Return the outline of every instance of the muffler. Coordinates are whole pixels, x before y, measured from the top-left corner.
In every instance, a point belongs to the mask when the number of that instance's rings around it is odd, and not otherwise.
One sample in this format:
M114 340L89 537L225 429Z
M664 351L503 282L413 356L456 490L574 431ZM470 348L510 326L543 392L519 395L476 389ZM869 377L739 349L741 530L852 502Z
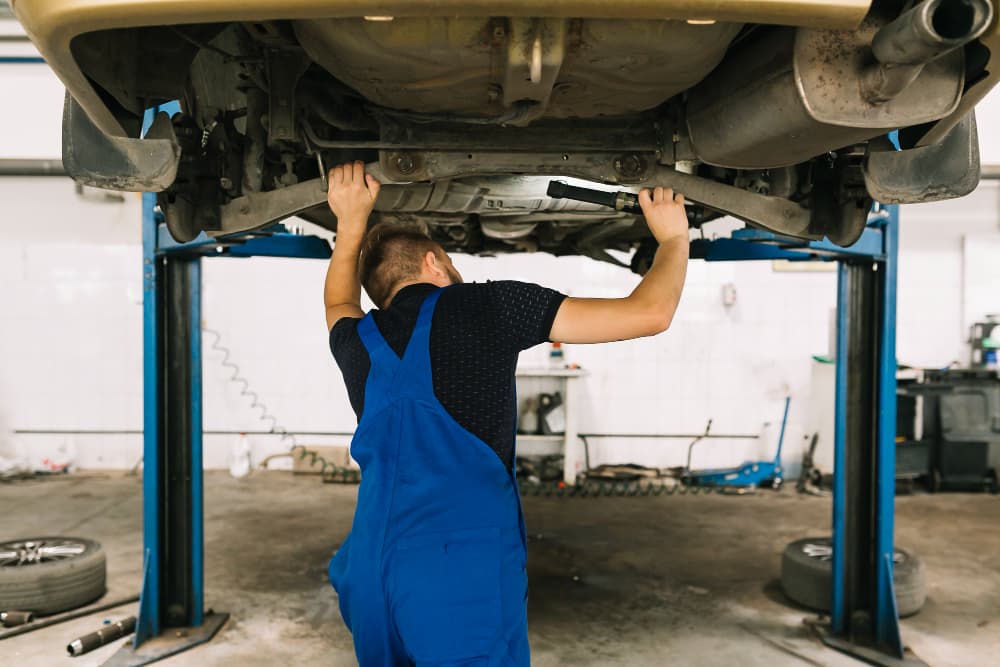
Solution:
M695 155L704 163L731 168L762 169L796 165L826 152L855 144L895 129L933 122L955 111L964 88L964 45L981 35L991 23L993 11L989 0L927 0L894 20L870 14L857 29L840 31L799 28L777 28L761 33L731 52L717 69L690 92L685 120Z

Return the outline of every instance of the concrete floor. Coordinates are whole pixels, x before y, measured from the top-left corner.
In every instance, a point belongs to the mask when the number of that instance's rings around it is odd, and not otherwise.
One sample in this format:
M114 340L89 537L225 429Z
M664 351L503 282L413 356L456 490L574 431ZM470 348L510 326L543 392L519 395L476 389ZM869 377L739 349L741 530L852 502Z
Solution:
M829 532L829 500L800 496L789 489L746 497L686 497L582 499L526 498L525 509L531 541L529 557L532 663L539 667L684 664L705 665L856 665L812 639L801 622L808 614L786 603L776 585L782 547L795 538ZM349 528L356 489L271 471L239 482L217 472L206 475L206 605L232 613L232 619L212 643L158 663L168 667L216 665L355 665L350 638L340 620L334 594L324 578L328 558ZM996 665L1000 654L1000 497L952 494L903 496L897 500L897 539L925 560L930 600L920 614L903 622L904 639L929 665ZM95 537L108 551L110 596L138 591L141 568L141 482L134 477L94 474L0 484L0 537L22 537L46 533ZM0 665L100 665L120 642L80 658L67 658L66 642L99 626L102 620L135 614L135 604L0 642Z

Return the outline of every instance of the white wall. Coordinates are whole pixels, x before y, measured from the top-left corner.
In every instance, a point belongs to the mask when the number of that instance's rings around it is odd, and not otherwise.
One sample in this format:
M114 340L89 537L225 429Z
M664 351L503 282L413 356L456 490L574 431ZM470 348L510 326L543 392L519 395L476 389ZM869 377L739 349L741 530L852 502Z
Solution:
M103 192L91 191L84 198L76 195L72 182L66 179L0 178L0 310L4 325L0 329L0 417L12 429L120 429L141 426L141 292L138 195L108 200ZM104 439L88 455L90 465L132 465L135 461L134 443L115 437ZM74 446L73 438L33 436L15 439L41 456L57 456L52 447Z
M0 179L0 422L9 430L133 430L119 435L16 435L8 440L33 458L57 458L69 450L84 467L132 467L141 455L141 300L138 196L112 201L91 190L81 198L66 179ZM794 470L808 429L812 354L827 354L836 280L833 272L777 273L769 263L715 264L692 262L681 308L670 331L654 339L599 346L568 346L567 357L590 371L583 385L581 430L630 433L697 432L711 419L716 433L753 433L780 420L783 396L793 396L784 461ZM319 304L325 265L320 260L212 259L204 263L204 325L220 332L245 378L286 428L301 431L350 431L354 422L338 372L329 356ZM899 359L905 363L933 367L968 358L965 344L971 299L963 252L964 237L996 238L1000 191L992 181L966 200L907 208L903 214L899 301ZM0 105L0 157L58 157L60 88L41 66L0 66L5 84L17 76L21 103ZM629 271L588 260L537 255L493 259L460 257L455 260L467 279L510 278L540 282L574 295L623 295L637 280ZM264 425L234 384L207 334L204 361L206 430L258 430ZM628 461L660 466L682 464L687 441L594 440L593 463ZM746 457L769 457L776 435L773 425L760 442L712 441L696 449L695 466L734 464ZM984 161L1000 162L1000 95L994 94L980 119ZM222 467L235 435L206 436L206 465ZM281 449L275 437L253 436L256 459ZM308 444L345 443L344 436L305 436L299 440ZM735 284L738 302L730 308L722 304L722 285ZM524 354L525 365L544 364L544 348Z
M898 357L901 363L924 367L943 367L956 360L964 366L969 362L968 338L970 325L990 313L1000 313L1000 285L990 285L971 280L966 288L966 261L963 247L964 239L980 240L984 247L992 247L1000 237L1000 181L985 181L968 197L953 201L904 207L901 212L898 309ZM1000 265L1000 255L992 260ZM1000 121L1000 108L996 117Z
M11 103L7 94L0 108L0 153L3 157L34 158L58 158L61 154L61 125L64 91L61 82L42 64L0 64L0 79L11 98L16 90L18 103Z

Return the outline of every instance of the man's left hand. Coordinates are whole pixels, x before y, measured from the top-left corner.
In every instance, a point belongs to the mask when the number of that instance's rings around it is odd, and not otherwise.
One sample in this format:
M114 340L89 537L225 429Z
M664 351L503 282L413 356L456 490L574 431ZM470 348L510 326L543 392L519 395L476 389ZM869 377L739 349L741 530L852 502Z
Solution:
M330 170L328 177L328 192L327 199L329 207L338 220L338 236L345 234L363 235L366 228L368 218L372 211L380 189L380 184L373 176L365 174L364 163L360 161L337 166Z

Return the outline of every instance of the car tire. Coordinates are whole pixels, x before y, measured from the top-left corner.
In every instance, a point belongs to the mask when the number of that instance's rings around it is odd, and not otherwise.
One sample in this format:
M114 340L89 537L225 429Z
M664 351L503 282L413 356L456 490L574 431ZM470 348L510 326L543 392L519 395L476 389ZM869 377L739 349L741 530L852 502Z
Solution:
M85 605L101 597L106 591L106 558L102 547L97 541L72 537L39 537L0 542L0 610L30 611L38 615L50 615Z
M797 540L787 545L782 555L781 578L782 589L788 598L800 605L824 613L829 613L832 593L832 562L830 558L816 555L832 549L832 537L816 537ZM926 600L926 592L922 562L912 552L896 547L893 577L898 614L902 617L913 615L922 608Z

